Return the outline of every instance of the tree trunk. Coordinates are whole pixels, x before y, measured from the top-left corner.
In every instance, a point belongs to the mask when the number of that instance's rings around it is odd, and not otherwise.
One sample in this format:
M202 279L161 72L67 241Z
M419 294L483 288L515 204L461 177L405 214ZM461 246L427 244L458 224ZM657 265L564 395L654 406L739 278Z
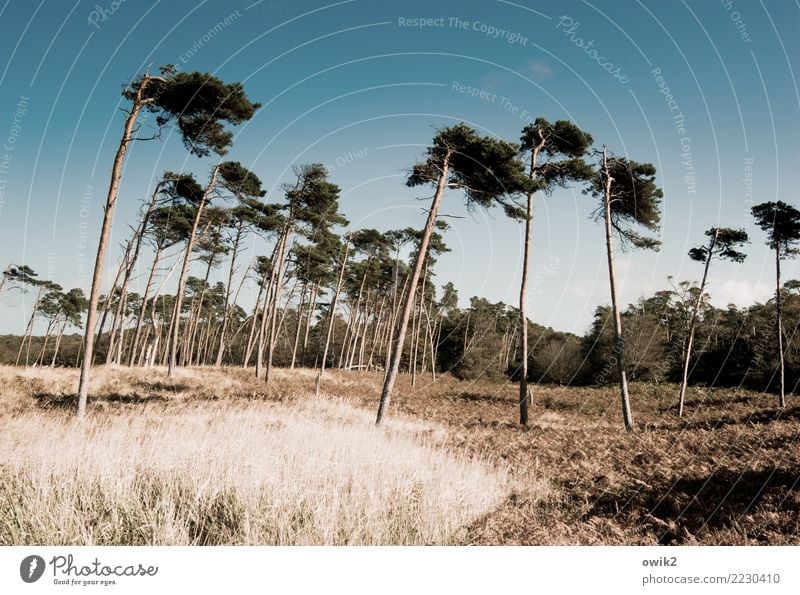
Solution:
M519 306L520 346L521 356L519 394L519 419L521 425L528 426L529 408L532 398L528 387L528 340L527 301L528 282L531 256L532 234L532 226L534 210L534 200L535 194L530 191L527 195L527 201L522 278L520 287ZM538 153L542 145L538 145L532 150L529 174L530 179L535 179Z
M688 339L685 352L681 386L680 391L678 416L682 417L684 408L686 389L687 391L689 368L697 320L702 302L703 293L707 280L708 273L718 233L718 230L712 238L709 246L699 293L698 297L695 303L690 323Z
M315 283L312 287L312 293L306 317L303 345L301 356L301 367L306 367L306 357L312 319L315 310L320 287L319 283Z
M127 298L128 294L126 289L122 296L122 307L120 315L116 354L114 361L114 363L118 365L121 363L123 347L124 347L124 325L126 316L127 304Z
M129 283L138 259L144 235L148 225L150 216L155 205L157 197L165 182L163 180L157 183L141 219L138 229L134 231L134 235L128 243L124 260L124 275L121 286L120 295L125 301L118 329L119 337L115 340L114 326L112 326L111 340L107 357L107 364L114 350L113 345L119 345L116 360L116 364L121 364L124 332L123 326L125 317L124 312L127 302L127 291ZM119 313L119 307L114 318L116 324Z
M27 342L27 348L25 364L27 368L30 352L30 346L32 338L32 332L38 307L45 287L40 286L34 301L32 312L27 325L25 334L19 348L15 362L15 366L18 366L23 351Z
M782 312L782 303L780 290L781 286L780 249L780 245L776 243L775 255L776 265L776 319L779 359L779 405L782 410L786 405L785 392L785 363L783 341Z
M168 368L168 377L173 377L174 371L177 361L177 350L180 327L180 316L188 266L190 261L196 234L205 204L211 191L214 189L219 172L219 164L214 169L209 183L205 190L197 209L197 211L191 232L187 241L186 251L180 275L178 281L178 288L176 296L171 335L170 342L170 354Z
M197 348L198 336L198 328L201 323L202 310L205 294L208 288L208 280L210 276L210 272L214 261L214 255L212 254L209 259L196 311L193 317L193 326L190 325L190 332L187 332L188 343L187 348L187 354L184 359L190 366L194 357L195 348ZM199 347L197 350L199 355Z
M335 320L336 310L342 288L347 260L348 260L350 235L345 238L344 253L336 288L336 292L332 301L329 314L329 323L321 362L316 384L316 396L320 395L322 377L325 369L326 361Z
M264 345L267 328L267 321L270 320L272 303L277 298L276 285L277 270L280 265L278 263L282 258L282 253L285 244L288 240L289 228L290 223L287 221L281 233L273 251L273 255L271 259L271 269L265 297L265 303L262 315L259 332L257 338L257 352L255 370L256 377L259 378L263 367Z
M103 312L95 337L96 344L99 346L102 338L102 333L109 313L112 300L122 277L127 271L128 263L133 243L132 245L132 238L128 242L121 262L117 270L117 273L102 306ZM113 351L113 345L116 329L117 317L119 309L119 303L118 303L112 323L112 327L109 333L109 342L106 355L106 363L108 363L109 356Z
M50 366L52 368L54 368L56 364L57 356L60 347L61 341L67 325L67 321L66 316L60 329L57 334L54 349L53 355Z
M90 371L93 357L95 324L102 281L103 267L112 224L115 205L117 200L124 158L128 147L133 138L134 128L141 109L145 102L143 98L144 91L151 77L145 76L142 80L137 90L128 116L125 123L123 136L121 140L114 159L101 228L89 300L83 349L84 355L81 369L78 392L77 415L78 419L84 419L88 397Z
M420 242L413 271L411 277L398 333L397 340L392 353L380 400L376 421L376 425L380 425L387 412L398 373L408 325L415 299L416 289L426 257L430 240L446 185L449 168L449 154L445 156L436 190Z
M262 296L267 286L268 276L264 274L259 285L259 289L255 303L252 318L251 325L245 352L245 356L242 364L245 369L248 365L251 357L255 339L256 339L256 328L258 327L259 319L258 314Z
M395 340L395 334L398 318L400 314L399 309L399 302L393 306L387 330L385 361L385 374L384 383L389 371L391 358L392 358L392 350ZM404 282L399 299L401 299L405 296L409 281L412 275L408 273L405 277Z
M385 325L384 318L384 312L386 305L386 296L384 295L381 299L380 306L374 324L374 329L370 349L370 353L366 365L367 369L371 369L376 349L380 343L381 338L381 334Z
M277 318L286 269L288 238L288 231L287 236L284 242L280 256L279 270L277 275L272 303L272 313L270 317L269 336L269 340L267 346L267 358L265 370L265 383L269 383L273 360L274 351L278 337L278 329Z
M138 313L131 353L128 366L133 366L135 354L140 340L141 327L146 314L147 302L152 283L161 255L163 248L159 244L156 248L153 261L151 265L141 302L140 312Z
M233 244L225 298L223 309L223 317L218 348L215 363L215 367L221 366L225 345L225 335L227 330L228 312L230 302L231 288L232 281L235 268L235 262L243 231L243 221L239 221Z
M302 325L303 312L303 308L307 291L307 285L304 283L297 310L295 336L293 345L292 356L290 367L290 371L295 368L297 352L298 348Z
M613 249L612 243L611 202L611 187L613 180L609 173L607 161L607 152L604 148L603 161L603 166L606 176L604 196L604 217L609 276L612 305L612 312L614 320L614 335L615 343L614 350L620 382L620 391L624 425L627 431L633 430L633 423L625 368L624 347L624 340L622 336L621 316L618 308Z
M47 345L50 337L50 334L54 326L55 322L53 318L48 324L41 349L34 363L34 368L40 365L44 365L44 359L46 352Z

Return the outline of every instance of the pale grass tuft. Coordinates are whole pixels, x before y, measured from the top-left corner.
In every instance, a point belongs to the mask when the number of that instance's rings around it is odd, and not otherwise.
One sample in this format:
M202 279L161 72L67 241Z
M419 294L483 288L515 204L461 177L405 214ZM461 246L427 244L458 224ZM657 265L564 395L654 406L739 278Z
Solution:
M371 414L334 399L314 400L310 397L290 403L236 400L193 402L177 399L168 404L94 410L81 428L68 411L27 408L0 412L4 429L0 445L0 545L53 544L443 544L460 542L465 526L500 503L509 485L504 472L446 449L447 433L440 426L399 417L380 430L375 428ZM70 382L73 375L41 370L23 373L25 380L47 382L51 391ZM124 390L125 373L104 370L96 382L109 384L115 374L115 390ZM194 378L194 373L180 373L177 382Z

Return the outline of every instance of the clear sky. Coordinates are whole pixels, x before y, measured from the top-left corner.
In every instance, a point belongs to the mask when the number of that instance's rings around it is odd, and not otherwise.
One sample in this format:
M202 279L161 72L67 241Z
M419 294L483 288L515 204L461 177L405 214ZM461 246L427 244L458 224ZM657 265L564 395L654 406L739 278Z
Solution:
M0 174L0 246L2 263L25 263L62 286L88 289L110 169L123 124L121 86L146 69L172 62L184 70L210 71L227 81L243 81L249 97L264 104L252 121L238 128L230 158L249 166L267 183L268 199L279 201L293 165L320 161L330 166L332 180L342 187L342 208L355 227L386 229L422 225L425 190L404 187L404 170L420 157L436 128L464 121L483 132L516 142L528 118L570 119L616 153L656 165L663 194L662 251L625 254L618 259L623 302L668 286L667 277L696 280L703 271L685 255L710 226L745 227L753 236L744 265L720 264L712 268L710 290L714 304L762 302L773 288L774 263L748 213L753 203L778 199L798 205L800 104L796 72L800 42L800 4L788 0L596 1L541 2L532 0L432 1L272 1L0 0ZM590 219L596 201L575 189L537 197L530 316L540 324L582 334L596 306L610 301L601 226ZM442 208L452 226L445 239L453 251L439 259L436 282L455 282L463 305L474 294L515 304L520 283L522 226L496 211L466 212L462 196L451 192ZM114 224L112 265L140 205L163 170L187 170L205 180L213 161L189 157L177 137L166 135L160 140L136 143L129 153ZM17 292L0 296L0 332L22 332L32 299ZM798 261L786 263L785 278L800 277ZM254 241L252 254L267 253L268 246Z

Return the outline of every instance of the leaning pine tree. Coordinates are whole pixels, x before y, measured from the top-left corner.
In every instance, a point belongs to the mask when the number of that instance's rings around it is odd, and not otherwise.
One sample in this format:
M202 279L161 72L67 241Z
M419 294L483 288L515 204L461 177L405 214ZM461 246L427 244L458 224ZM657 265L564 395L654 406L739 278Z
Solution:
M521 150L527 154L527 172L530 186L526 189L525 230L523 265L519 302L521 363L520 370L519 401L519 414L520 424L528 425L528 410L531 399L528 387L528 323L526 311L527 293L531 254L533 213L535 193L541 190L549 194L557 187L564 187L571 182L590 180L592 173L590 166L581 158L587 151L592 142L592 137L570 122L562 120L551 123L543 118L537 118L533 124L529 124L522 132L521 143Z
M510 214L519 210L505 198L521 192L527 186L521 162L517 157L518 146L503 141L478 135L475 130L462 123L442 130L437 133L426 153L426 159L414 166L407 181L408 186L430 185L436 188L418 246L395 341L389 360L375 425L380 425L387 412L402 357L405 338L415 300L416 292L444 193L449 189L456 189L465 192L469 205L488 207L496 202L502 204Z
M214 168L207 186L198 196L193 226L187 240L187 245L181 270L178 279L178 289L176 294L171 335L168 368L168 375L172 378L177 362L177 351L180 329L180 318L188 268L191 259L198 228L203 215L204 208L210 201L213 194L219 193L218 188L226 190L234 196L259 197L265 192L261 189L261 182L256 175L245 168L238 162L223 162Z
M782 316L781 281L781 259L792 258L800 252L796 245L800 242L800 211L794 207L781 201L763 203L752 207L751 211L759 227L767 233L767 244L775 253L776 279L776 330L779 360L779 406L784 409L786 405L785 390L785 364Z
M689 255L692 260L704 263L704 271L702 279L694 306L689 326L687 343L684 355L682 378L680 392L678 413L679 417L683 415L686 391L688 383L689 368L698 316L702 303L710 265L712 259L729 260L739 263L743 262L746 257L744 253L740 252L735 249L748 241L748 235L744 230L725 228L711 228L704 233L710 238L707 244L693 248L689 251Z
M659 230L660 213L659 208L663 193L655 184L655 167L650 164L642 164L623 158L610 156L604 146L600 163L588 189L590 193L601 199L601 205L595 212L595 217L604 219L607 256L614 328L614 343L613 354L618 370L624 425L627 431L634 429L626 374L624 344L618 301L612 240L614 235L619 237L623 248L628 246L657 250L661 244L658 240L640 235L630 228L630 224L637 224L651 231Z
M197 72L187 73L176 72L172 66L161 67L160 76L144 74L125 87L123 94L130 104L121 139L114 158L101 228L87 312L77 410L78 419L84 417L88 396L89 378L93 355L95 323L102 281L102 270L111 229L126 152L129 146L137 137L139 115L143 110L154 114L156 125L161 128L175 124L187 149L196 156L205 156L211 153L224 154L232 144L233 134L224 127L225 123L236 125L251 119L261 104L249 102L241 83L227 84L210 74Z

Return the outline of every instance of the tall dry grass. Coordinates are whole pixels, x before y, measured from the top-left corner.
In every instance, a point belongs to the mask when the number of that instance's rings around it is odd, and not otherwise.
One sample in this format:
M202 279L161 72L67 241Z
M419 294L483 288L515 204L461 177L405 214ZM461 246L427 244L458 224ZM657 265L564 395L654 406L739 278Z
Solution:
M73 421L71 411L51 406L70 390L71 371L23 372L0 368L3 383L0 418L0 544L95 544L99 545L200 544L444 544L460 542L466 525L498 504L507 490L506 474L479 461L455 454L446 447L447 432L438 426L399 417L382 430L374 428L371 414L334 399L315 400L294 386L295 397L276 401L232 398L237 391L251 391L250 381L231 372L219 392L228 397L217 401L188 399L194 390L214 393L215 375L226 377L225 372L201 373L184 371L174 387L164 386L160 373L105 371L99 375L97 389L116 399L96 408L81 427ZM120 391L129 396L148 384L169 396L148 404L120 404Z

